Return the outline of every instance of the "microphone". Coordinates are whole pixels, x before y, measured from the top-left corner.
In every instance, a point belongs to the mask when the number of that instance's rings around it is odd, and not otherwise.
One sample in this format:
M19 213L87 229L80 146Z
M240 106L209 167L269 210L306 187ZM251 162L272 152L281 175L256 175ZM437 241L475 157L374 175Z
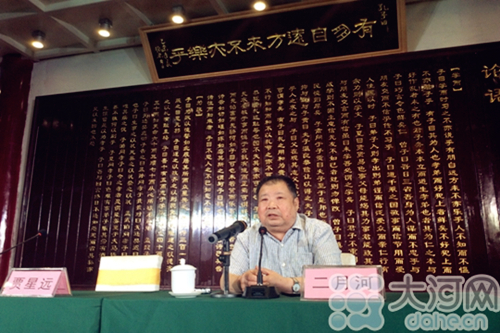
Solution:
M245 298L254 299L268 299L280 297L276 290L274 286L267 286L263 285L263 278L262 274L261 265L263 250L263 244L264 236L267 232L267 228L262 225L259 229L259 234L261 235L261 239L259 259L257 279L257 285L251 286L246 287L244 292L242 296Z
M236 221L230 226L220 230L215 233L214 233L208 237L208 241L211 243L215 243L219 241L220 240L228 239L233 236L245 230L247 226L246 222L242 221Z
M19 243L12 247L2 252L0 252L0 256L1 255L8 252L17 247L31 240L39 237L43 238L47 237L47 231L44 229L40 229L37 233L37 234L31 237L20 243Z
M263 248L263 238L264 236L267 232L267 228L263 226L262 225L259 229L259 233L261 236L261 242L259 258L258 269L257 281L257 285L262 286L263 284L263 279L261 267L262 256Z

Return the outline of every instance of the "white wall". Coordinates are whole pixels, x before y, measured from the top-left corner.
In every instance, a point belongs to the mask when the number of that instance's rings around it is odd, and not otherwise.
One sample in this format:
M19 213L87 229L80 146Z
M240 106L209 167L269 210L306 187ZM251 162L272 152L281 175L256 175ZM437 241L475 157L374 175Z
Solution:
M433 0L429 1L406 5L408 51L418 51L452 47L500 41L500 0Z
M30 95L30 99L37 96L94 90L126 86L146 84L152 83L143 49L140 47L136 47L91 54L68 57L37 62L34 65L32 76Z

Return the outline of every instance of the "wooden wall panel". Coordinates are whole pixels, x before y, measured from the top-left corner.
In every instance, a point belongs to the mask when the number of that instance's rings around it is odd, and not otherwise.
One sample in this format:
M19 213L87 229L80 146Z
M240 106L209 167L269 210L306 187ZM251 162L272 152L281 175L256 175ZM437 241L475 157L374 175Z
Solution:
M31 74L33 66L32 62L14 55L8 55L3 57L0 64L0 161L0 187L0 252L5 251L16 244L11 240L15 233L16 209L18 185L20 177L22 141L26 124L27 103L31 80ZM12 253L8 252L0 256L0 280L5 280L9 271Z
M208 244L208 235L240 219L254 224L257 220L254 191L259 179L275 173L290 175L298 184L302 212L331 224L343 251L356 254L359 264L382 264L386 281L401 280L406 272L421 280L430 275L485 273L500 276L495 263L498 258L498 152L496 140L499 97L498 44L410 54L251 75L43 97L37 99L25 200L20 233L25 239L41 228L48 229L49 237L27 245L17 255L17 266L68 266L72 285L91 288L95 283L100 255L163 255L162 287L170 287L170 269L182 258L198 268L198 286L217 286L222 268L217 256L221 253L221 244Z

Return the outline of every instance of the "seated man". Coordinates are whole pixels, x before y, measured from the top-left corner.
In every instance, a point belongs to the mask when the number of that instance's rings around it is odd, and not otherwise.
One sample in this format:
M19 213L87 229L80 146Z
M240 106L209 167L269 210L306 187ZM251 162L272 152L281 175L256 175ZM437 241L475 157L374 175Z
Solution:
M242 293L246 287L257 284L257 270L261 239L259 232L259 227L264 226L268 231L264 236L262 263L263 281L264 285L274 286L279 292L299 294L303 287L302 269L303 265L341 265L339 248L331 227L326 223L297 213L299 206L296 187L292 179L284 176L271 176L261 180L257 188L258 214L260 222L253 225L238 236L231 254L229 273L229 292L234 293ZM224 281L223 275L221 279L222 289Z

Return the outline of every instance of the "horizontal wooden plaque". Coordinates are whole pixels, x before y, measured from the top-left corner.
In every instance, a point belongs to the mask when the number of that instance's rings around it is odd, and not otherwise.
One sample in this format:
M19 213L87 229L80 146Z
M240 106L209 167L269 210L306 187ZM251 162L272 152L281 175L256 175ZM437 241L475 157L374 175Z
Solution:
M405 52L404 0L348 0L323 2L293 7L287 6L264 13L252 13L225 16L223 19L195 22L178 27L170 24L144 28L140 30L142 42L152 77L154 83L193 78L198 78L256 71L322 63L378 55Z

